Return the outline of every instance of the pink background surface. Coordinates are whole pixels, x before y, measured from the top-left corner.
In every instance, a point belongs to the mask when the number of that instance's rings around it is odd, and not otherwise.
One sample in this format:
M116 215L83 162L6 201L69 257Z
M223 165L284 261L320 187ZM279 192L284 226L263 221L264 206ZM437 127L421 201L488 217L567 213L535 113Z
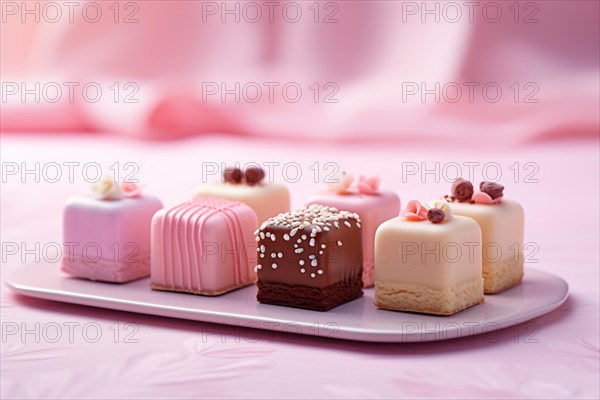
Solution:
M449 184L429 176L423 184L418 176L402 181L400 162L457 162L496 162L501 164L506 196L521 201L526 211L526 241L538 243L539 251L528 265L563 277L570 285L570 298L555 312L515 328L503 329L500 337L484 336L427 344L370 344L278 334L267 336L248 329L231 332L232 328L69 305L16 296L2 286L2 323L24 323L25 328L35 330L35 323L61 325L63 335L57 343L15 335L2 342L2 398L103 398L218 397L407 398L424 397L455 398L597 398L599 394L599 242L598 141L545 142L502 151L491 149L471 150L461 147L432 150L429 146L407 146L372 145L367 153L362 145L323 144L319 145L210 136L177 142L162 143L125 141L115 138L62 135L44 137L27 135L2 137L2 162L98 162L105 168L114 163L131 161L140 165L138 176L148 192L158 195L167 207L188 199L202 178L201 162L296 161L303 167L304 179L290 186L294 206L300 206L305 198L323 187L308 176L308 167L315 162L334 161L347 170L382 176L383 186L396 190L404 201L413 198L429 199L447 191ZM29 244L61 243L61 211L68 197L88 192L90 185L79 176L72 185L66 178L57 183L35 183L30 175L24 184L19 176L8 177L2 191L2 241ZM539 166L538 183L515 182L508 167L516 163L534 162ZM113 343L115 322L125 334L125 323L136 324L138 343ZM87 343L80 328L88 322L98 323L103 335L99 343ZM2 261L2 279L22 263L17 254ZM64 323L80 323L70 344ZM40 263L40 268L58 268L57 264Z

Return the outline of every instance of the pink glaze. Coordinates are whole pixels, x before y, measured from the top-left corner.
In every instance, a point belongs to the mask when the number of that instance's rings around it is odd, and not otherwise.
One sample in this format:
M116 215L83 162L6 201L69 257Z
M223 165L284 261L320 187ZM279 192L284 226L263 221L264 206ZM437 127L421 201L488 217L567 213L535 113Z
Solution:
M475 192L472 196L471 200L475 203L478 204L486 204L488 205L495 204L499 203L502 199L503 196L497 197L496 199L492 199L487 193L483 192Z
M394 192L388 191L380 191L379 193L371 195L356 193L341 195L331 192L327 192L311 196L306 200L306 205L317 204L325 205L352 212L359 214L362 223L363 239L362 237L363 257L363 283L365 287L371 287L374 283L374 247L375 233L380 224L391 218L398 216L400 208L400 199Z
M148 276L150 272L150 229L152 217L156 211L162 208L162 203L155 197L146 195L141 197L107 201L86 197L72 198L67 204L64 211L64 249L61 270L73 276L95 280L111 282L126 282Z
M399 214L408 220L413 221L421 221L427 219L427 209L419 201L415 200L411 200L407 205L405 209Z
M256 251L254 232L258 226L257 214L250 207L243 203L215 197L200 197L192 201L181 204L170 209L164 209L155 214L152 224L151 286L156 289L190 292L199 294L216 295L253 283L256 277L253 270Z

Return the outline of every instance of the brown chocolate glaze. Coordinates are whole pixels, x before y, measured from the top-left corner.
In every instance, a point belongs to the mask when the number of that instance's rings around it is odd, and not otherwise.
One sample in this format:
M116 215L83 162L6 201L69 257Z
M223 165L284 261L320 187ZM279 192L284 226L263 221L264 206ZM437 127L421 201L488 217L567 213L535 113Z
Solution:
M337 221L326 221L324 226L320 225L313 224L299 228L292 235L294 228L281 225L268 225L259 231L257 264L261 266L257 271L259 281L263 283L280 283L293 286L299 285L317 288L324 288L341 281L345 281L362 272L362 229L358 218L341 218ZM311 233L318 227L322 230L311 237ZM316 261L316 266L312 266L313 260L312 255ZM261 252L261 246L264 246L264 252ZM324 230L325 225L329 230ZM276 263L276 268L271 267ZM271 240L274 234L275 240Z

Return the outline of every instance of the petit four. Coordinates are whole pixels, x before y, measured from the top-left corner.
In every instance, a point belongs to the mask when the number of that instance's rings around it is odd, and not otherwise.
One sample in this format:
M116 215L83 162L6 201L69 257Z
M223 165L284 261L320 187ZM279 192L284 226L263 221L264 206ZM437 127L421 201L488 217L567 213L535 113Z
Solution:
M352 177L344 173L337 184L331 187L330 191L314 195L307 200L307 204L321 204L356 213L360 216L363 228L363 281L364 287L372 287L374 282L374 243L376 230L381 223L399 215L400 207L400 198L393 192L379 189L380 182L378 178L368 178L360 177L356 185L352 185Z
M362 270L361 221L358 214L345 211L339 211L335 208L319 205L313 205L306 208L278 215L264 222L257 233L258 254L256 269L258 277L257 285L258 289L257 300L262 303L325 311L362 296Z
M523 254L524 236L524 211L521 205L516 201L503 198L504 186L493 182L480 182L479 191L474 191L472 183L459 177L452 185L452 194L444 197L450 202L455 214L472 218L479 224L482 232L482 245L484 288L486 294L498 293L515 286L521 282L524 274L524 258Z
M138 186L130 182L118 184L108 177L103 177L92 188L95 197L77 197L69 200L64 211L64 226L63 231L65 250L62 260L62 271L76 277L108 282L123 283L148 276L150 272L150 231L151 219L155 212L162 208L161 202L155 197L148 195L142 195Z
M290 197L288 189L283 184L265 182L265 175L264 170L259 167L249 167L243 171L238 168L227 168L223 173L223 181L200 186L194 194L194 197L205 196L215 196L243 202L250 206L256 213L260 224L269 218L276 215L290 210Z
M446 201L440 200L433 201L425 205L413 200L400 215L381 224L376 233L375 242L375 305L382 309L444 315L450 315L484 301L482 272L481 239L481 231L478 224L470 218L452 215L452 211Z
M255 244L253 232L258 228L256 213L246 204L217 197L201 197L192 201L181 204L170 209L164 209L156 213L152 220L151 287L158 290L174 291L205 295L218 295L254 283L257 275L253 272Z

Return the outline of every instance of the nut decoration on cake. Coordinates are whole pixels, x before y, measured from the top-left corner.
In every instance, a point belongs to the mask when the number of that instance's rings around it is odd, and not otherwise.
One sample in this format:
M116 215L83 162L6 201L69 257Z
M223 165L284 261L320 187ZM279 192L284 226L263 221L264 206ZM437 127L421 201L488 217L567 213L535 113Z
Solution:
M451 186L452 194L443 197L451 203L455 214L472 218L480 225L483 241L482 245L484 286L485 293L489 294L498 293L517 285L521 282L524 274L523 255L524 231L524 210L517 201L504 199L504 186L495 182L482 181L479 185L479 191L475 192L472 183L462 178L458 178Z
M450 206L447 201L440 199L436 199L426 203L427 213L427 218L430 222L435 223L440 223L444 221L450 221L453 217L452 211Z
M257 247L257 264L255 268L258 275L258 301L262 303L311 309L325 311L362 296L362 260L361 241L362 225L358 214L322 205L313 205L293 212L283 213L264 222L256 233Z
M155 212L162 208L162 203L156 197L142 194L139 186L132 182L115 183L111 177L103 177L91 187L93 196L84 196L71 198L66 205L63 216L63 234L65 243L77 243L79 248L92 245L97 251L97 256L89 257L80 250L73 253L66 251L62 259L62 271L79 278L109 282L123 283L148 276L150 272L150 227L152 218Z
M480 303L484 301L481 251L470 252L472 246L481 245L481 232L478 225L473 219L465 217L454 217L449 203L443 200L433 200L424 204L412 199L398 217L389 220L380 225L375 236L375 305L382 309L397 311L406 311L442 315L450 315ZM453 248L458 256L449 256L446 250Z
M473 185L471 182L462 178L457 178L452 185L451 190L451 195L445 195L444 199L450 202L468 203L475 204L497 204L501 202L503 195L504 186L500 184L493 182L482 181L479 186L479 192L474 192Z
M497 183L491 182L480 182L480 192L474 193L472 199L475 204L496 204L500 202L503 198L503 194L504 186Z
M235 167L225 168L225 170L223 173L223 182L237 184L241 184L243 183L252 186L259 184L263 181L265 177L265 173L263 169L259 167L248 167L244 172L239 168Z

